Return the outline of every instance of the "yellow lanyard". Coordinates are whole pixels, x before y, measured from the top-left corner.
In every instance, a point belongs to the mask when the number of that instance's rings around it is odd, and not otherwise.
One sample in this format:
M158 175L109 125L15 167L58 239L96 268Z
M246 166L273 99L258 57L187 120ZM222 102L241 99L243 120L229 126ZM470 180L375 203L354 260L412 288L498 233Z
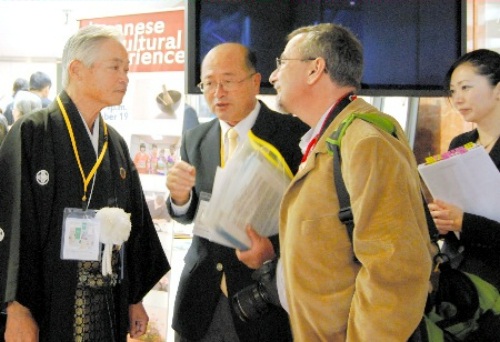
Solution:
M86 177L81 163L77 146L72 127L68 116L63 104L62 103L59 96L57 96L57 101L62 114L72 143L73 151L79 167L83 182L84 192L82 199L83 205L84 210L86 210L87 193L88 185L95 174L101 163L107 150L108 145L107 126L103 120L104 143L102 149L96 162L87 177Z

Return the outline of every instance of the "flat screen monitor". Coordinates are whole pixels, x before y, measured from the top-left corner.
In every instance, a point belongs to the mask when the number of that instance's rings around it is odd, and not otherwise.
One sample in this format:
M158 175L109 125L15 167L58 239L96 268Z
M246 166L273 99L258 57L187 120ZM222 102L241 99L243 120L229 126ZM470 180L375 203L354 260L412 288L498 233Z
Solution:
M466 51L466 0L413 0L409 1L383 0L288 1L272 0L240 1L236 0L200 0L187 2L187 44L186 89L188 94L200 94L196 85L200 82L200 68L203 57L215 45L225 42L241 42L257 54L257 69L262 75L261 94L273 94L274 90L269 81L269 76L275 68L275 58L279 57L285 46L287 33L301 26L325 22L340 24L350 29L362 43L364 51L364 68L360 95L375 96L406 96L411 97L444 96L444 77L451 64Z

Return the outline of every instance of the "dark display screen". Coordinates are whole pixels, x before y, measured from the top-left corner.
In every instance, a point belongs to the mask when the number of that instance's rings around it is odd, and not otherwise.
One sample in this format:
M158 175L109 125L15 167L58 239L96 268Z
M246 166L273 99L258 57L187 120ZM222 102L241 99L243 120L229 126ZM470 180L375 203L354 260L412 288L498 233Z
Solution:
M241 42L256 52L258 71L262 73L261 94L273 94L274 90L268 80L275 67L275 58L280 55L286 43L285 39L287 34L297 27L324 22L332 22L349 28L362 43L364 50L364 70L360 94L372 96L443 96L443 82L446 71L457 58L465 52L465 2L461 0L413 0L409 1L387 0L286 1L276 0L240 1L234 0L187 1L188 48L188 61L186 67L187 93L200 93L196 86L200 79L200 63L205 54L215 45L225 42Z

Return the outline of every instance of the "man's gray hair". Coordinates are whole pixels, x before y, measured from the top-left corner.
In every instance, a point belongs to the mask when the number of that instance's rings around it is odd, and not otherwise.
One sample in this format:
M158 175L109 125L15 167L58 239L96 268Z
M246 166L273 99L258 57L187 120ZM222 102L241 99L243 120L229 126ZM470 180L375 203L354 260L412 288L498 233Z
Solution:
M69 38L64 47L62 59L62 85L65 89L69 83L69 76L68 67L73 60L78 60L88 67L90 67L95 61L96 52L95 51L103 40L113 39L121 43L124 41L124 37L120 30L113 26L99 25L89 25L78 30L74 35Z
M19 113L19 117L29 114L34 111L42 108L42 102L41 98L37 95L29 91L19 90L14 99L13 108L17 109Z
M324 23L315 25L301 27L291 32L287 37L288 41L300 34L304 34L304 39L300 41L299 50L303 59L321 57L325 59L327 71L332 80L341 86L353 86L359 89L361 84L361 80L363 71L363 48L361 43L351 31L340 25L329 23Z

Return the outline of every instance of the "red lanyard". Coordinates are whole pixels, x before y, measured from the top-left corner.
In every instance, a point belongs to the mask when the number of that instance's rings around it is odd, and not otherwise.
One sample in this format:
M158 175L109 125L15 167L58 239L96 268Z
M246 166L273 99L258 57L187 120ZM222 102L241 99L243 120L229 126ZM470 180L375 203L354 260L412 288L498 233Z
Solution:
M332 108L325 119L323 123L319 133L310 140L304 153L302 158L301 163L305 162L311 150L313 150L317 143L321 135L325 129L327 124L331 123L332 120L329 120L335 110L337 109L337 114L346 107L348 103L356 99L356 95L350 94L338 100ZM349 101L340 107L342 108L337 108L340 102L342 102L347 99Z
M310 152L315 146L319 138L319 134L318 134L312 138L307 146L307 147L302 157L301 163L305 162Z

